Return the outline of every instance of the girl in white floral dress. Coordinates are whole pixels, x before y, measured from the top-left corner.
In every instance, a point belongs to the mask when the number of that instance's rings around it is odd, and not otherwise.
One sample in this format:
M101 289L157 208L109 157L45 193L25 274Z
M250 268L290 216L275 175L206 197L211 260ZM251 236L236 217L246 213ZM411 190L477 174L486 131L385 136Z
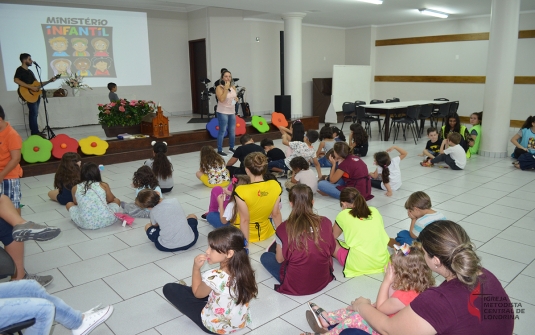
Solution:
M249 261L247 243L242 232L234 226L227 226L211 231L208 236L208 248L205 254L201 254L195 257L194 261L191 287L186 286L182 280L180 284L174 283L166 284L163 288L164 295L177 309L189 318L207 333L222 334L228 334L244 328L250 323L249 302L258 295L258 290L253 270ZM201 274L201 268L205 263L212 264L220 263L220 268L209 270Z
M203 184L211 188L218 186L224 187L228 186L230 179L230 175L228 170L227 170L225 162L221 156L215 151L213 147L209 146L202 146L200 153L200 169L196 173L197 178L201 180Z
M72 220L79 227L85 229L96 229L106 227L112 225L117 219L113 213L121 212L120 206L120 200L114 196L108 184L102 181L99 168L95 163L85 163L81 169L81 182L72 188L73 202L66 203L66 209L68 210Z

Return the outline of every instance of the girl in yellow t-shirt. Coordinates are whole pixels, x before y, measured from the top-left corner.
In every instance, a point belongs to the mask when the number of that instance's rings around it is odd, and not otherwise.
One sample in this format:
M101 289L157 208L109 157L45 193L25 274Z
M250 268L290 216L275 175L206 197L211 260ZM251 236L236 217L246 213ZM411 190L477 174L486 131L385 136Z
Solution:
M333 254L344 268L343 272L345 277L353 277L365 274L370 274L383 272L385 267L389 260L389 253L387 249L389 238L384 228L383 218L377 209L373 207L368 207L364 198L356 188L348 187L340 193L340 204L343 210L337 215L333 230L333 234L335 238L339 238L343 231L345 242L339 241Z
M281 224L282 220L279 206L282 189L279 183L275 180L271 180L265 181L263 177L267 170L267 158L263 153L255 152L246 156L244 163L246 173L250 178L251 184L237 186L235 190L235 199L240 219L240 228L248 241L255 242L265 240L274 234L275 228ZM269 219L271 215L273 225Z

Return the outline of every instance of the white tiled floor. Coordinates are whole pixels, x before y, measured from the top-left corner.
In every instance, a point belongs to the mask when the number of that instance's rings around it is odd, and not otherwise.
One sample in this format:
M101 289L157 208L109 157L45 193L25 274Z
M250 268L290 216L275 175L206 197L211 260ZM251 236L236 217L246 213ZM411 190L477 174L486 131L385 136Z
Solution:
M163 284L183 279L191 283L191 266L194 256L204 251L207 243L206 236L212 227L199 220L200 239L190 251L175 253L160 252L146 239L143 228L147 220L137 218L132 228L117 225L94 231L79 230L68 218L68 214L62 206L48 200L47 193L53 186L53 174L22 179L24 214L25 218L63 228L61 235L52 241L26 244L26 267L29 272L52 274L56 279L47 289L77 309L86 310L100 303L116 305L114 315L92 334L203 334L193 323L174 308L164 299L161 290ZM426 142L421 139L416 147L411 138L397 143L410 153L402 163L403 186L390 199L381 191L373 190L374 197L369 204L378 208L383 215L387 232L393 237L399 229L407 229L410 222L403 206L408 195L415 190L425 190L431 197L435 207L465 227L477 246L484 265L500 279L513 301L521 303L525 311L515 323L515 334L532 334L535 326L535 261L535 210L531 198L535 196L535 173L518 171L511 166L511 159L493 159L476 156L470 159L464 171L420 167L418 156ZM312 299L324 308L333 309L343 307L356 297L363 296L375 299L382 276L376 275L347 279L343 277L340 266L335 262L336 280L320 293L309 297L294 297L279 294L273 290L274 280L258 261L267 243L263 242L251 245L251 259L256 272L260 293L258 299L252 302L252 325L240 334L295 334L309 330L304 315L306 301ZM185 210L199 216L207 210L210 191L197 180L194 173L198 165L198 153L189 153L170 157L174 166L175 189L167 196L178 198ZM106 166L102 175L116 195L127 200L133 198L134 190L129 187L133 172L143 163L137 161ZM317 211L333 220L340 208L336 200L319 196L316 201ZM372 154L387 148L392 144L378 141L374 131L374 140L370 142L369 156L364 158L370 170L374 169ZM66 130L69 134L83 137L101 130L97 125ZM282 214L285 218L289 213L287 194L284 190ZM56 324L53 334L68 334L68 330ZM185 118L175 118L173 122L183 125Z

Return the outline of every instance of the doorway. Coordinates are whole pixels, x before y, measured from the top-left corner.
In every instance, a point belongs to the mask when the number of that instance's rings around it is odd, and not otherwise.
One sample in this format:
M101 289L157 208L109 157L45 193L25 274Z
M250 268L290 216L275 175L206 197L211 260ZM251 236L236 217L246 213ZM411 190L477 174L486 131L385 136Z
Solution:
M205 86L201 81L202 79L207 78L206 45L205 39L201 39L189 41L190 78L191 82L192 108L193 113L208 116L208 100L203 104L201 100L201 94L205 88Z

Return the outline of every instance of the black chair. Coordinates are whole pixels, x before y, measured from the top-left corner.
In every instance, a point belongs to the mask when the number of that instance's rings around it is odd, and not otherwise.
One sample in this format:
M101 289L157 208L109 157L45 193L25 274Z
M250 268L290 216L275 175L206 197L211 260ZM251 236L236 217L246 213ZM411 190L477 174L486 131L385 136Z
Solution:
M380 135L380 137L381 141L383 137L382 133L381 122L382 119L374 117L368 117L365 111L365 107L361 106L356 106L357 122L361 123L364 122L365 124L365 129L370 139L372 138L371 131L371 122L378 122L378 127Z
M342 125L341 130L343 130L344 123L345 123L348 118L351 122L355 122L353 121L355 118L355 103L351 102L344 102L342 106L342 111L344 116Z
M393 121L393 125L395 130L394 135L394 145L399 133L400 125L402 126L403 134L404 139L406 140L406 134L405 132L407 128L410 128L413 135L414 141L417 145L418 131L418 119L420 112L421 106L419 105L408 106L406 116L402 118Z
M384 103L384 101L382 100L376 99L374 99L370 101L370 104L377 104Z
M13 276L15 272L15 265L12 259L8 253L2 248L0 248L0 279ZM35 324L35 319L29 319L0 329L0 334L4 334L9 335L17 334L22 335L22 330L30 327Z
M450 107L451 103L447 102L448 103L444 103L436 105L435 104L435 109L438 105L438 112L432 114L432 118L433 118L435 122L435 126L438 130L438 119L442 118L442 123L441 127L443 126L446 119L450 113Z
M433 126L432 114L433 112L433 104L427 104L425 105L421 105L420 113L418 118L420 121L419 137L421 138L423 134L425 126L425 120L428 119L430 120L431 126Z
M450 107L449 114L453 114L458 112L457 111L459 107L459 101L452 101Z
M367 102L358 100L356 101L355 102L355 108L358 108L358 106L365 105L367 104L365 103ZM357 119L357 116L355 112L355 117L353 119L353 123L355 123ZM375 117L379 115L371 115L367 113L367 116L370 117Z
M386 102L387 103L400 102L400 99L395 97L391 99L386 99L385 103Z

